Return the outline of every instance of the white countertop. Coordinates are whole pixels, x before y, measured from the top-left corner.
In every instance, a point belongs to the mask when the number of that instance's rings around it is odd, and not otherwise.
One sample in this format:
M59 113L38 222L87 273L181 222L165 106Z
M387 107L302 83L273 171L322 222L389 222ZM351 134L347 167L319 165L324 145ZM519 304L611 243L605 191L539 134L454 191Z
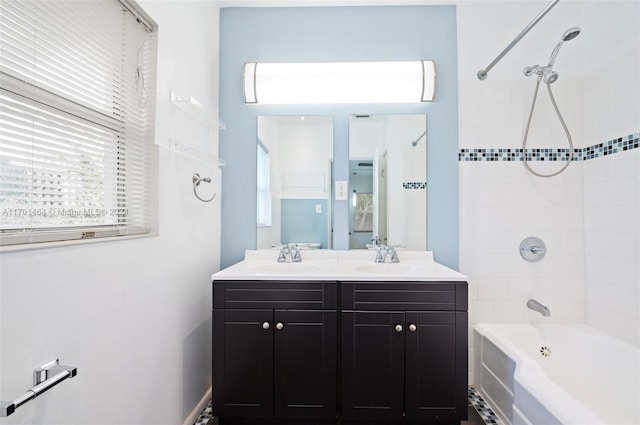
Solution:
M300 250L302 262L296 263L277 263L279 250L268 249L266 250L246 250L244 260L212 275L212 280L305 280L352 281L433 281L466 282L468 277L432 260L434 254L429 251L413 251L397 250L400 263L375 263L376 250L353 250L345 251L323 250Z

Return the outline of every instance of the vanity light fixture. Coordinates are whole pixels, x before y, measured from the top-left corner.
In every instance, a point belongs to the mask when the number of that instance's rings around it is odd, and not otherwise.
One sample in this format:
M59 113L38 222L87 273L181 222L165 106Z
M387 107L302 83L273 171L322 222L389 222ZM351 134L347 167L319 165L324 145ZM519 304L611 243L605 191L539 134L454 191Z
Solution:
M417 61L375 62L270 63L261 63L251 62L244 65L243 83L245 103L250 104L330 104L353 103L411 103L428 102L433 100L435 85L435 65L433 60L419 60Z

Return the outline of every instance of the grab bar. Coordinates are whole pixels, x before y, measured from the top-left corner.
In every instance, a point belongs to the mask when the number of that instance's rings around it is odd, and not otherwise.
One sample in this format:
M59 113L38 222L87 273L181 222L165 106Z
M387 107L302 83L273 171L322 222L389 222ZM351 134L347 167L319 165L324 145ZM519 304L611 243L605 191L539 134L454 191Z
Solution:
M478 79L482 80L486 79L489 71L491 69L534 27L560 0L552 0L516 37L485 69L478 71L477 75Z
M10 402L0 401L0 417L6 417L14 413L16 409L41 394L52 388L65 379L77 376L77 368L73 366L68 366L60 365L58 358L45 364L35 369L33 373L34 381L34 386L23 395Z

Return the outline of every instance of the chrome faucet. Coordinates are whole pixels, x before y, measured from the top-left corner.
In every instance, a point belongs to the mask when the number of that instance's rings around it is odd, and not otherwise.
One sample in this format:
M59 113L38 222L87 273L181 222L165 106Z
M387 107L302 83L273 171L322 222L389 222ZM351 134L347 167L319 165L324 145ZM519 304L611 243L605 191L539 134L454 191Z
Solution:
M527 303L527 307L542 314L542 316L546 317L550 317L551 315L550 311L548 307L533 299L529 299Z
M295 243L292 247L291 257L291 261L295 263L300 262L301 262L301 259L300 250L296 244Z
M380 245L376 252L375 263L385 263L388 255L391 255L390 262L393 263L399 263L399 258L395 248L391 246Z
M287 259L288 256L290 260L290 250L288 245L285 245L280 248L280 251L277 260L279 262L288 262Z
M279 262L301 262L301 258L300 251L296 244L290 245L292 246L287 245L283 245L280 250L277 260Z

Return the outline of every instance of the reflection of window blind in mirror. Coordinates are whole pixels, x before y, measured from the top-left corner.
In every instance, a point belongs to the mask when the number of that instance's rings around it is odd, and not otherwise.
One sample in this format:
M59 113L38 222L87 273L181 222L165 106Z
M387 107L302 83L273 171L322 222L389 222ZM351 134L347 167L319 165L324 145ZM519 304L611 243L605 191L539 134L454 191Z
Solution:
M268 150L260 143L258 143L257 148L257 226L262 227L271 226L272 222L271 209L270 173L271 174L270 158Z
M282 195L284 198L291 197L305 197L309 198L318 197L324 198L327 197L326 177L326 173L287 172L283 172L283 188Z

